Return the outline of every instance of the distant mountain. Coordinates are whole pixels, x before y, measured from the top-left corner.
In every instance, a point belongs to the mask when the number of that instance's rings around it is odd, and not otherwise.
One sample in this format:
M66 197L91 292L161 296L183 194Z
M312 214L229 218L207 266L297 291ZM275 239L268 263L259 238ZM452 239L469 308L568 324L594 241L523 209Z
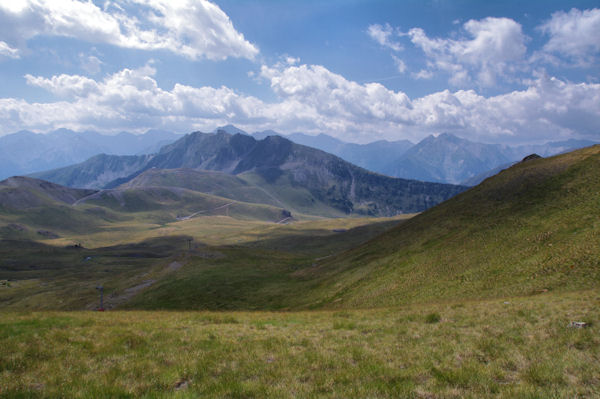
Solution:
M560 154L572 151L578 149L591 146L597 144L595 141L585 140L570 139L565 141L548 142L544 144L534 145L524 145L512 147L506 147L505 151L513 161L517 161L530 154L537 154L543 157L546 157Z
M592 145L597 143L586 140L572 140L533 145L509 146L505 145L477 143L446 133L436 136L430 135L417 144L404 140L391 142L382 140L366 144L348 143L325 134L311 135L300 133L284 135L272 130L251 133L257 140L276 135L284 137L296 143L315 148L335 155L347 161L371 171L394 177L455 184L466 182L473 186L484 178L493 175L493 171L499 171L522 159L526 155L536 153L545 157ZM231 134L249 134L232 125L228 125L219 129Z
M302 133L293 133L289 135L285 135L272 130L258 131L251 134L256 140L261 140L269 136L280 136L288 139L295 143L318 149L337 156L349 162L371 171L382 173L387 165L395 160L407 150L415 144L407 140L392 141L381 140L366 144L348 143L325 134L313 135L309 135ZM232 125L228 125L216 130L222 130L230 134L240 134L249 135L248 133Z
M478 185L486 179L495 175L499 173L503 170L508 168L517 162L512 162L510 163L504 164L497 167L464 180L461 184L467 186L472 187Z
M135 173L145 166L153 157L153 155L132 155L134 156L100 154L93 157L82 163L44 172L36 173L29 175L32 177L55 182L64 186L82 188L102 188L118 179Z
M278 204L296 212L332 216L347 214L390 215L424 210L464 190L462 186L418 182L413 180L398 179L372 173L325 152L298 144L279 136L270 136L262 140L241 134L231 135L222 130L215 133L192 133L163 148L156 155L127 157L95 157L83 163L43 173L37 173L36 177L69 186L96 188L112 188L131 182L150 169L177 169L212 170L234 175L265 192ZM108 177L113 179L110 183Z
M124 155L144 154L156 152L164 145L174 141L181 136L167 131L151 130L144 134L139 135L123 132L113 136L104 135L90 131L78 133L67 129L59 129L45 134L38 134L28 131L22 131L0 137L0 179L17 175L22 175L61 167L84 161L92 156L103 153L107 154Z
M397 159L387 165L384 171L387 175L408 178L413 178L425 181L458 183L494 168L499 165L508 163L512 160L506 155L503 146L477 143L462 139L450 134L441 134L437 137L429 136L408 150Z
M329 136L322 134L315 136L311 136L300 133L295 133L286 137L296 143L320 149L335 155L347 161L372 171L382 173L384 170L385 166L403 154L409 149L415 144L407 140L395 141L393 142L382 140L366 144L347 143Z
M558 142L551 142L540 145L525 145L512 147L504 145L479 143L460 138L450 134L444 133L437 136L429 136L408 150L395 160L378 171L388 175L405 178L411 178L425 181L472 185L476 185L484 179L506 168L530 154L535 153L545 157L592 145L594 142L583 140L573 140Z
M234 135L236 134L251 135L244 131L244 130L240 129L233 125L229 124L221 127L219 127L212 132L216 133L220 131L223 131L229 134ZM277 133L273 132L274 133L270 135L277 135ZM261 137L260 139L264 138L265 137Z

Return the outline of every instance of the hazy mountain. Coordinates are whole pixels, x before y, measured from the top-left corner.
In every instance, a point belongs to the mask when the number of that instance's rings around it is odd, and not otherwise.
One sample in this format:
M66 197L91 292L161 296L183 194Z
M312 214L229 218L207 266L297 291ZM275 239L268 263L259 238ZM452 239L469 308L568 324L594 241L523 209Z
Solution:
M236 134L251 135L244 131L244 130L240 129L233 125L229 124L221 127L219 127L213 131L213 133L217 133L219 131L223 131L229 134L234 135ZM274 134L268 134L271 135L278 135L278 133L271 131ZM257 139L261 139L265 137L267 136L263 137L259 137L261 138L256 137Z
M391 176L416 179L426 181L476 185L484 179L506 168L530 154L535 153L545 157L592 145L594 142L583 140L572 140L560 142L551 142L539 145L525 145L512 147L504 145L477 143L445 133L437 136L429 136L408 150L401 156L387 165L380 171Z
M309 135L302 133L293 133L289 135L285 135L272 130L264 130L266 131L255 132L251 134L256 140L261 140L269 136L280 136L288 139L295 143L307 146L321 150L337 156L349 162L362 167L368 170L380 173L384 173L385 167L414 145L415 144L407 140L392 141L381 140L366 144L348 143L333 137L325 134L313 135ZM222 130L230 134L240 134L249 135L248 133L232 125L228 125L216 130Z
M406 178L413 178L425 181L446 182L457 183L511 161L504 151L502 146L476 143L448 134L441 134L437 137L429 136L408 150L396 160L387 165L385 171L388 175Z
M512 166L515 162L504 164L469 178L460 183L460 184L471 187L479 184L486 179L493 176L497 174L503 170L508 168Z
M549 142L537 145L524 145L512 147L506 147L505 152L511 159L513 161L517 161L530 154L537 154L543 157L551 156L567 152L597 144L597 141L570 139L565 141Z
M133 179L151 168L164 169L178 169L213 170L235 175L264 190L279 203L304 213L332 215L333 210L342 214L355 213L377 215L393 215L398 213L422 211L462 191L464 187L441 184L425 183L412 180L398 179L376 174L351 164L335 156L316 149L297 144L280 136L271 136L258 141L253 137L241 134L231 135L222 130L216 133L206 133L196 132L185 136L170 145L164 146L158 154L144 157L95 157L83 163L52 171L36 174L40 178L69 186L92 187L116 187ZM107 183L107 177L114 179Z
M26 130L0 137L0 179L16 175L22 175L61 167L84 161L92 156L103 153L107 154L126 155L143 154L156 152L163 146L182 136L167 131L151 130L144 134L139 135L123 132L113 136L104 135L90 131L78 133L67 129L59 129L45 134L37 134Z
M366 144L347 143L324 134L320 134L316 136L311 136L300 133L295 133L286 137L296 143L320 149L335 155L349 162L375 172L383 173L385 166L403 154L410 148L414 146L412 142L405 140L391 142L382 140Z
M438 136L428 136L416 145L407 140L393 142L382 140L366 144L348 143L325 134L311 135L300 133L284 135L272 130L251 133L253 137L259 140L275 135L282 136L296 143L319 149L337 156L347 161L371 171L395 177L445 183L458 184L469 181L469 185L473 185L516 162L529 154L536 153L545 157L589 146L596 143L588 140L572 140L533 145L509 146L505 145L477 143L445 133ZM249 134L232 125L227 125L219 129L231 134Z
M38 173L31 174L32 177L55 182L64 186L82 188L101 188L105 186L119 178L133 174L145 166L153 157L153 155L132 155L134 156L100 154L93 157L82 163L66 167Z

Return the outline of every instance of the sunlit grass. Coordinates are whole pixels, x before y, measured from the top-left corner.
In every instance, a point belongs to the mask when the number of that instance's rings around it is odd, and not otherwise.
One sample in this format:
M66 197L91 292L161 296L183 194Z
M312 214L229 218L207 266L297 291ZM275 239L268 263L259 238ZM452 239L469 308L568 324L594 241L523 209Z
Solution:
M361 311L350 310L277 313L259 312L96 312L2 313L0 324L0 397L270 397L403 397L427 398L538 397L593 397L600 394L600 339L598 335L600 297L594 291L559 295L551 294L491 301L455 302ZM567 327L572 320L586 320L592 327L578 329Z

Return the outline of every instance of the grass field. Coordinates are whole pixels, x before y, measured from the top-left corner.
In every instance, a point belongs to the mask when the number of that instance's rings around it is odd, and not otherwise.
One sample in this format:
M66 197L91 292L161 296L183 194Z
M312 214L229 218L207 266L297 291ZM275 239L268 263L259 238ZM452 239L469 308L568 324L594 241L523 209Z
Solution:
M290 312L142 312L138 311L92 312L3 313L0 323L0 396L4 398L23 397L106 397L313 398L317 397L422 398L555 398L598 397L600 390L599 294L593 290L566 294L551 294L486 301L435 303L369 310ZM590 327L578 329L567 327L571 321L586 321Z
M109 229L36 242L0 240L0 280L10 280L10 286L0 290L0 309L13 309L80 310L93 308L97 303L96 286L104 285L109 307L192 309L281 309L292 304L290 298L303 299L287 288L294 287L295 292L303 290L304 280L295 278L293 274L297 269L309 266L321 258L344 251L384 232L410 216L378 219L357 218L308 221L285 225L256 221L241 220L225 216L205 216L161 225L131 221L111 224ZM143 292L149 290L153 292L148 297ZM80 242L83 248L73 247ZM136 291L137 296L131 294L132 289Z
M85 219L77 220L76 230L63 230L60 238L40 237L33 228L16 233L22 240L0 240L0 397L197 397L234 398L291 397L428 398L600 398L600 202L600 146L560 156L524 162L422 214L382 219L349 218L301 220L285 226L256 215L270 209L249 207L239 214L207 214L185 220L147 221L142 211L85 230ZM104 285L108 312L91 312L97 305L96 285ZM575 321L586 323L584 328L569 327Z

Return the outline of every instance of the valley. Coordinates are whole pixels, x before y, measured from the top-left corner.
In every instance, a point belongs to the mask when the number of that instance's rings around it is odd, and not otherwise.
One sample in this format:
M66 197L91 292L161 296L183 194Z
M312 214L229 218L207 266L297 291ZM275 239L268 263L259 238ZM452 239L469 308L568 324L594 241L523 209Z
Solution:
M596 0L510 1L434 1L41 0L0 1L0 399L171 399L264 399L600 399L600 2Z
M185 169L148 169L111 189L73 189L33 178L13 178L0 183L0 306L3 318L0 324L0 384L3 396L244 397L329 397L375 395L379 397L565 397L598 395L598 285L600 281L598 219L600 147L596 146L553 157L525 160L423 212L373 217L343 212L330 205L290 208L289 186L260 186L256 175ZM91 312L99 306L97 286L103 286L105 312ZM584 329L569 328L572 321L585 322ZM67 358L72 368L54 367Z

